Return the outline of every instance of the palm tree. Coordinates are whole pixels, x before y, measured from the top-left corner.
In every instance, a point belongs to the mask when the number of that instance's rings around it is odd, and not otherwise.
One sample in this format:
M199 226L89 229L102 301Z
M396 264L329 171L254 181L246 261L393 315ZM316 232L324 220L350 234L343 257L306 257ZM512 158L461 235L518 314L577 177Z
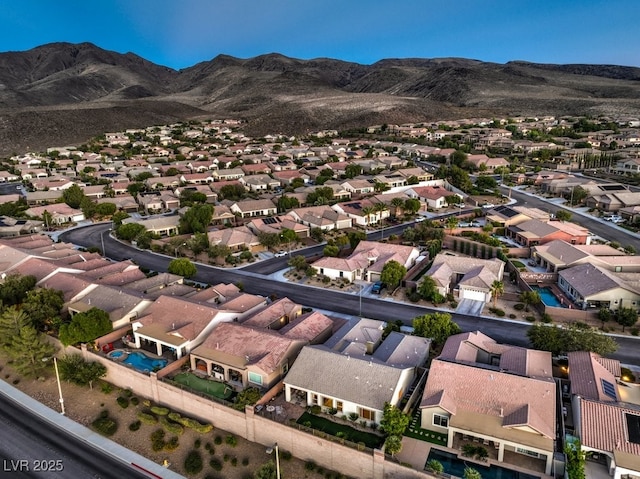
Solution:
M396 217L399 216L398 210L402 211L405 202L404 199L400 198L401 197L396 197L391 200L391 204L394 208L394 214Z
M451 234L458 224L458 218L455 216L449 216L446 221L446 225L449 230L449 234Z
M366 219L366 224L369 225L371 216L374 212L375 211L373 207L371 206L365 206L361 210Z
M379 213L379 216L377 213L376 217L377 217L379 222L382 223L382 213L383 211L387 211L388 209L387 205L381 202L373 205L374 212Z
M503 282L495 279L491 285L490 289L493 299L493 306L495 310L496 306L496 305L498 297L504 294L504 284Z

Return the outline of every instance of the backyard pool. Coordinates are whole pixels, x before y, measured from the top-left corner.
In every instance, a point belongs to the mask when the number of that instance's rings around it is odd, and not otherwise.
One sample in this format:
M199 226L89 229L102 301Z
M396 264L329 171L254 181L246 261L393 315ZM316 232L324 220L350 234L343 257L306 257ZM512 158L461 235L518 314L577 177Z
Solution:
M538 292L543 303L547 306L563 308L569 307L562 303L555 295L549 287L531 286L532 290Z
M464 470L467 465L464 460L460 459L454 454L432 448L427 459L427 463L431 460L436 460L442 464L444 468L444 472L450 475L460 477L464 477ZM480 472L482 479L540 479L539 477L493 465L491 466L484 466L471 462L468 466Z
M121 358L125 353L125 351L121 350L115 350L111 352L108 355L109 358L116 359Z
M141 352L131 352L123 361L123 363L129 364L137 370L146 373L164 368L167 364L169 360L163 359L157 359L151 358Z

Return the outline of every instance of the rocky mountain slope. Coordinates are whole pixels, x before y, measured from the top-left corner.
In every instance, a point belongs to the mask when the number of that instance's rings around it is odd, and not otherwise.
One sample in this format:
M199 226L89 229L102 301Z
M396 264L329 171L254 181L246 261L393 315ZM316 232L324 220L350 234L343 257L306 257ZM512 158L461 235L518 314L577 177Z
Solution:
M462 117L553 114L594 115L637 115L640 110L640 68L605 65L545 65L517 61L501 64L454 58L432 59L386 59L369 66L325 58L301 60L270 54L248 59L239 59L224 55L179 71L154 64L132 53L121 54L104 50L90 44L55 43L20 52L0 53L0 151L4 153L83 141L93 135L129 127L138 127L199 117L231 117L247 119L249 133L285 132L296 133L322 128L343 128L378 123L398 123Z

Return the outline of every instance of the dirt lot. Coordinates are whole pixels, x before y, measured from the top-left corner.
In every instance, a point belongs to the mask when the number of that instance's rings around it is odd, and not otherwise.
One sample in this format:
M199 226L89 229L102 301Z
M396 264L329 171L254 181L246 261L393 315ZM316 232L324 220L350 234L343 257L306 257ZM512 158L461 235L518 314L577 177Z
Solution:
M142 424L138 431L129 431L129 425L137 420L137 413L145 408L141 397L137 407L131 404L124 410L116 401L123 391L115 387L110 393L105 393L99 385L92 390L64 382L62 386L67 416L72 419L88 427L102 410L108 410L110 416L118 422L118 430L110 439L158 463L168 460L171 469L186 476L183 465L186 455L195 448L196 440L200 440L199 450L203 458L204 468L200 474L188 477L201 478L250 479L256 469L269 460L264 445L252 443L237 436L237 445L233 447L225 442L230 433L214 428L209 434L200 434L187 428L179 438L179 447L173 451L152 452L150 436L154 431L161 428L160 424L152 425ZM57 386L53 370L49 371L43 379L22 379L7 362L6 357L0 356L0 378L56 411L59 407ZM297 478L320 479L325 477L325 473L320 474L315 471L306 471L304 462L295 458L283 461L281 452L281 476L288 479ZM223 467L218 472L208 463L215 458ZM173 435L167 432L165 436L166 441ZM213 454L209 453L208 443L212 446ZM220 438L222 444L216 444L216 437Z

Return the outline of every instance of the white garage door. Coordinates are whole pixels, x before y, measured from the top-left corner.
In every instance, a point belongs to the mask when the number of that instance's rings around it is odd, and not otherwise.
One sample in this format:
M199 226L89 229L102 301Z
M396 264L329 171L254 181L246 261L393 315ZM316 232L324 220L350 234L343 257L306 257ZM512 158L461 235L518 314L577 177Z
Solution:
M462 295L462 299L469 299L484 302L486 297L484 292L465 289L461 290Z

